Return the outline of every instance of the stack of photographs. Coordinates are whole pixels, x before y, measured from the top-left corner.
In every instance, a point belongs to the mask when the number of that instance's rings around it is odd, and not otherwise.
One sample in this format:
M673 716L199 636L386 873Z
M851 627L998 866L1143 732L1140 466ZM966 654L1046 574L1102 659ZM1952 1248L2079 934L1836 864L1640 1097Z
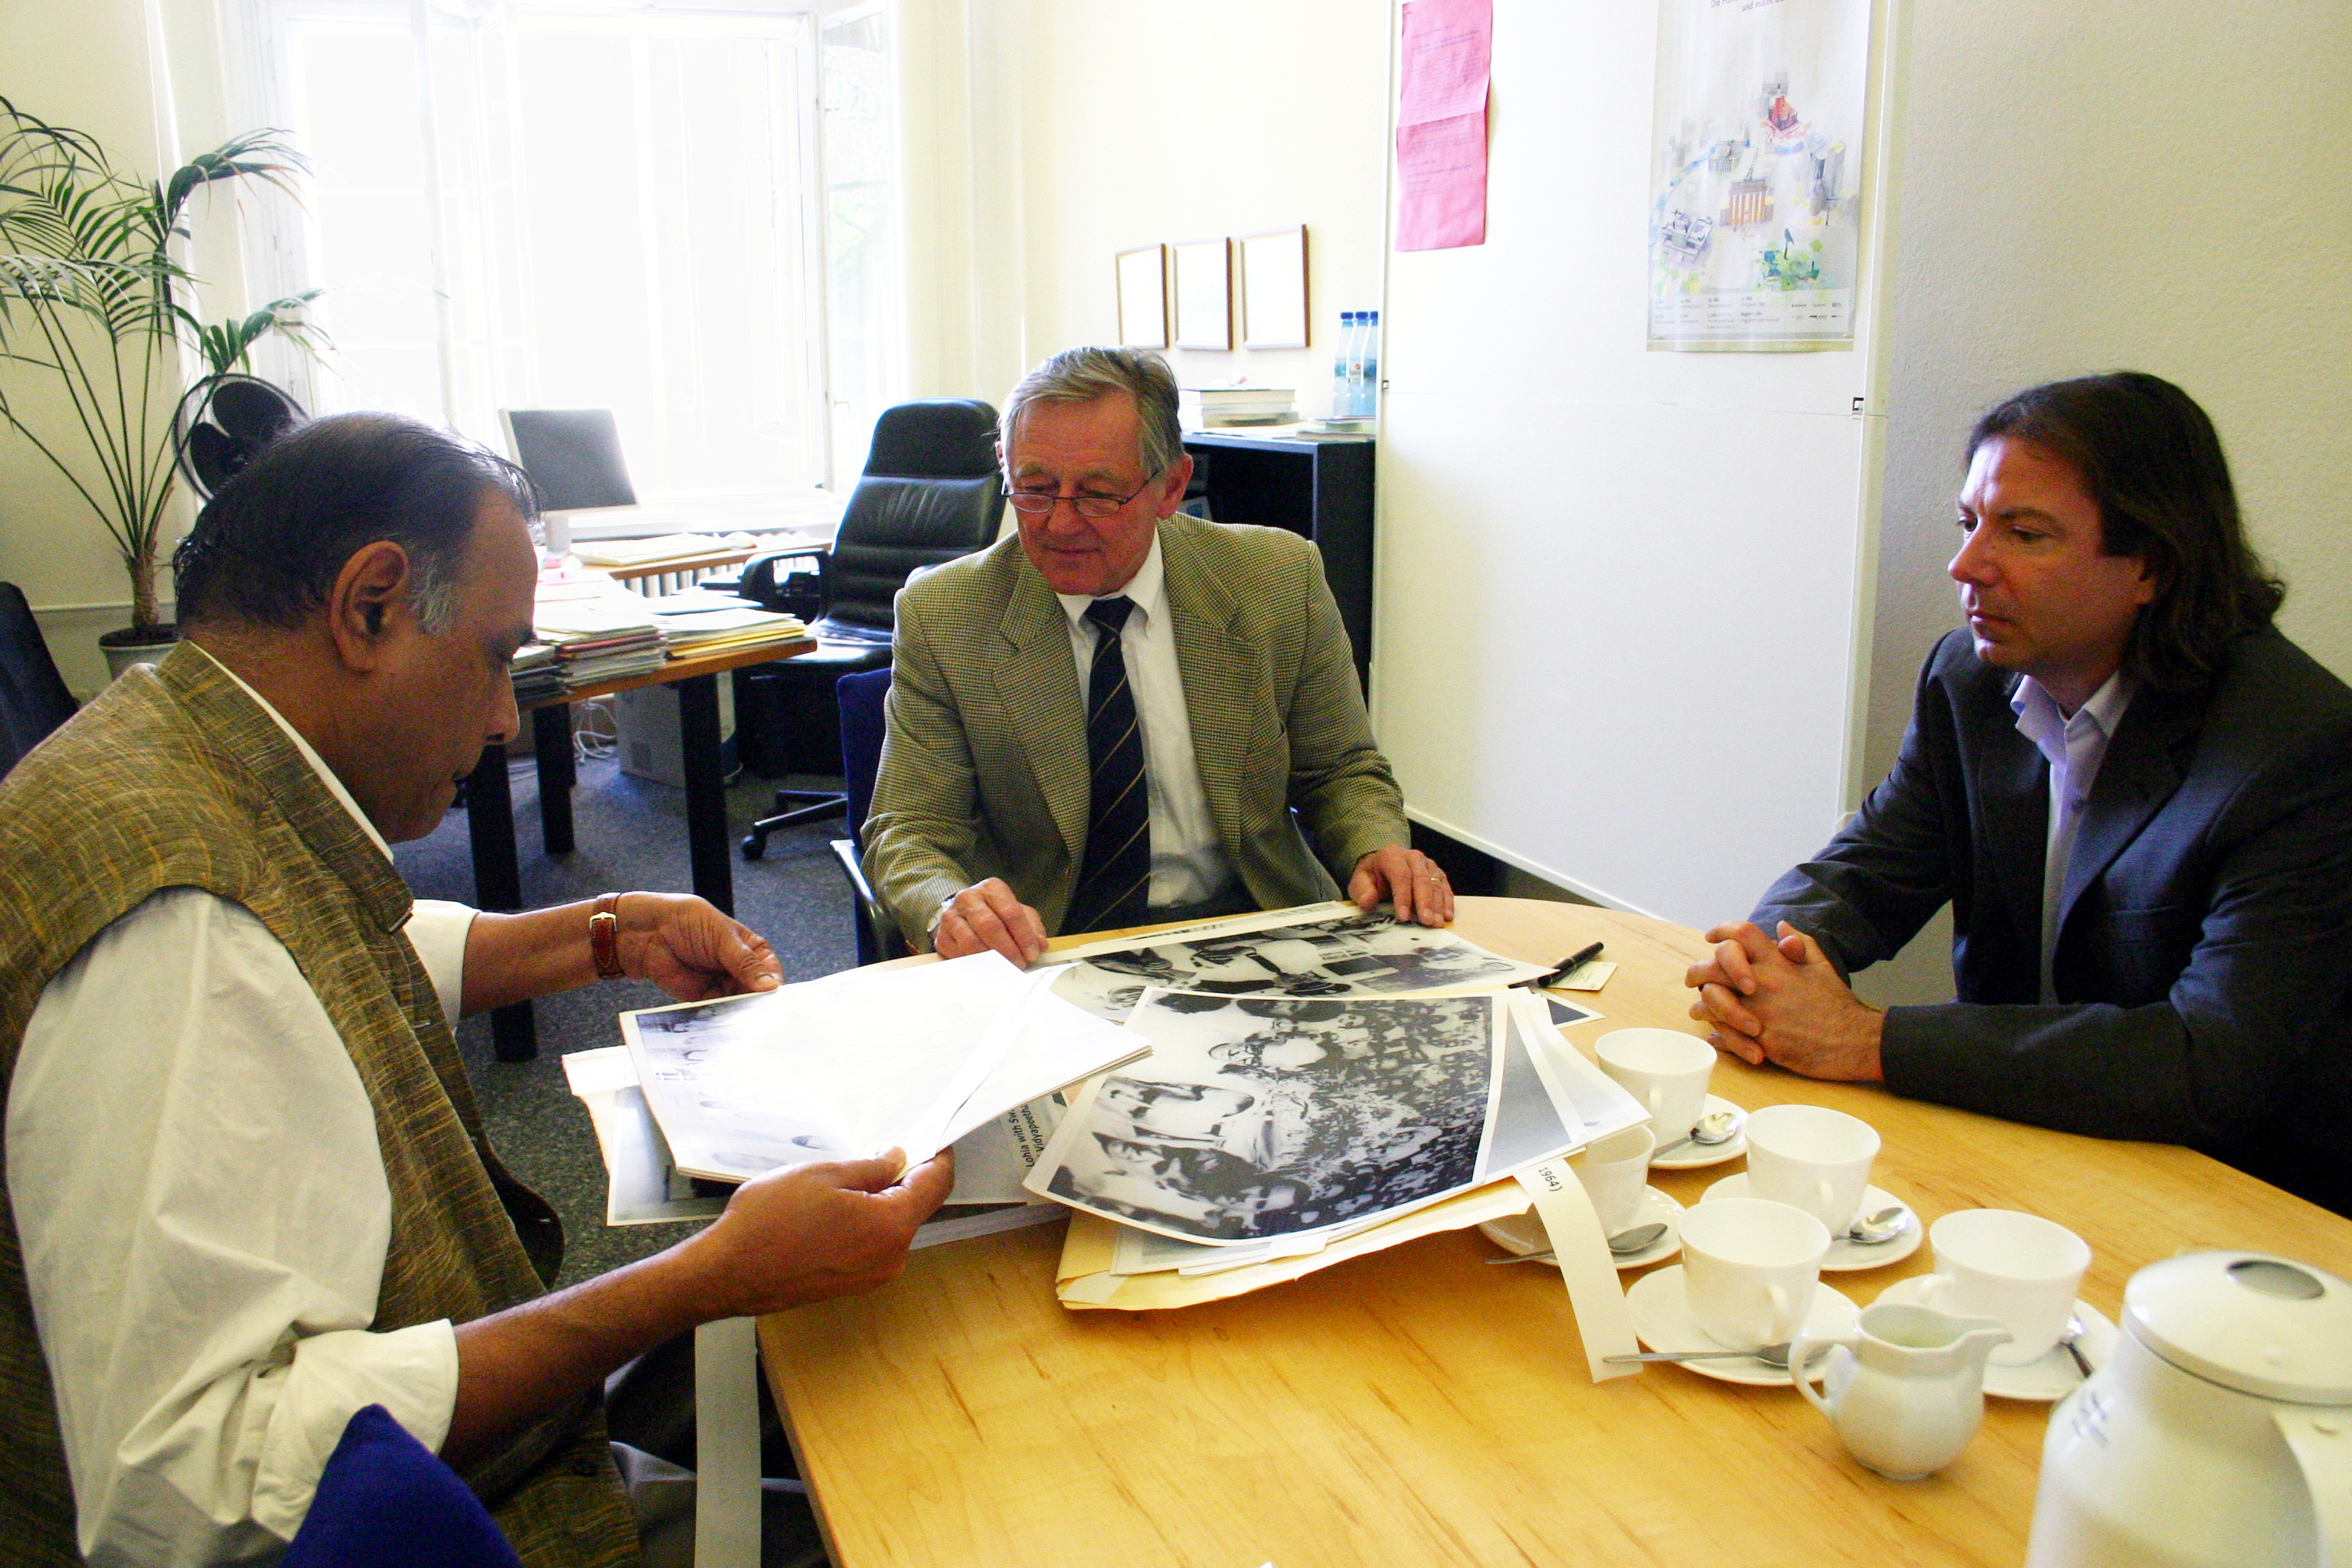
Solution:
M1055 985L1056 994L1103 1018L1124 1022L1150 987L1232 996L1273 996L1310 999L1498 989L1543 977L1549 970L1488 952L1448 931L1397 921L1385 911L1364 912L1343 901L1230 919L1141 938L1111 939L1055 954L1071 966Z
M1128 1249L1126 1258L1168 1268L1213 1267L1214 1259L1182 1248L1244 1248L1241 1257L1316 1246L1531 1169L1642 1117L1641 1108L1599 1073L1579 1072L1534 999L1497 993L1438 997L1306 1000L1150 989L1131 1012L1127 1024L1151 1042L1150 1054L1082 1087L1028 1177L1030 1191L1182 1247Z
M1235 1295L1417 1237L1524 1211L1528 1200L1512 1178L1643 1119L1642 1108L1566 1043L1558 1029L1598 1014L1519 987L1552 971L1490 952L1457 936L1339 902L1252 915L1064 950L1055 994L1107 1020L1120 1020L1150 1042L1150 1052L1064 1095L1068 1105L1023 1184L1028 1192L1076 1210L1056 1278L1064 1305L1137 1310L1179 1306Z

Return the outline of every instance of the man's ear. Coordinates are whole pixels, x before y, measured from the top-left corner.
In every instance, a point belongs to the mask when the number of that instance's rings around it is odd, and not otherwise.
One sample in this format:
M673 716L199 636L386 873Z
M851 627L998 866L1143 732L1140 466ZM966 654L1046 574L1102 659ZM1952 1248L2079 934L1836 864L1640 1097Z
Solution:
M380 667L391 637L407 619L412 571L404 548L391 540L379 540L363 546L346 561L329 594L325 609L327 628L347 669L369 672Z
M1167 509L1163 516L1171 515L1181 508L1194 466L1193 458L1188 453L1169 467L1159 481L1166 486L1164 503Z

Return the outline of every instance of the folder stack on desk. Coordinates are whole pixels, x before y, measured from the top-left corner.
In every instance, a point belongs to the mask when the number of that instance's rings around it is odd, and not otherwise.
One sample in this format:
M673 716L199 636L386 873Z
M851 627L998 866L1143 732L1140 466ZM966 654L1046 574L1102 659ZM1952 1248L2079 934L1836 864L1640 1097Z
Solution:
M666 660L666 637L647 601L624 591L608 596L540 603L535 614L537 636L551 646L567 687L578 689L660 668Z
M533 641L518 651L509 668L517 706L528 708L562 696L565 689L563 672L553 646Z
M722 607L661 613L660 620L669 658L686 658L736 651L755 647L807 640L806 626L798 616L764 611L747 605L741 607ZM656 600L657 609L664 601Z

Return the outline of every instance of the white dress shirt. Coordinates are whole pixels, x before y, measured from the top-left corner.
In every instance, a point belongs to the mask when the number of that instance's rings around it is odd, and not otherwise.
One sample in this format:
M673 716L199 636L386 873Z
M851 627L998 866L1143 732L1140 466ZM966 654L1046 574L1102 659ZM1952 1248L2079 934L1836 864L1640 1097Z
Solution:
M1160 542L1155 535L1144 562L1119 593L1101 597L1125 597L1135 605L1120 637L1143 739L1152 861L1149 902L1154 908L1196 904L1217 897L1234 879L1212 817L1195 756L1165 589ZM1080 691L1087 691L1100 631L1086 616L1093 596L1056 595L1068 618Z
M354 1410L380 1403L429 1449L440 1447L454 1407L459 1363L448 1321L372 1332L392 1213L372 1105L334 1026L284 946L244 907L184 886L159 891L104 930L46 987L26 1028L6 1106L6 1172L37 1329L56 1394L83 1553L92 1563L205 1563L270 1552L300 1525L321 1470ZM457 1014L471 909L419 900L405 928L447 1013ZM310 745L269 709L331 792L383 848L383 841Z
M2060 906L2068 867L2082 816L2109 744L2132 695L2132 684L2119 669L2070 717L2031 675L2021 678L2011 700L2020 732L2036 744L2049 764L2049 805L2042 910L2039 994L2044 1005L2056 1002L2053 972Z

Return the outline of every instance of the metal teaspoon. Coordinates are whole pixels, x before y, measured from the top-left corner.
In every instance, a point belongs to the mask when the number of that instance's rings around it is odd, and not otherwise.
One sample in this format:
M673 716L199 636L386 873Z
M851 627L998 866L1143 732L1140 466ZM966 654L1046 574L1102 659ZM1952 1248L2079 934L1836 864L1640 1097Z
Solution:
M1848 1233L1846 1239L1862 1246L1876 1246L1894 1240L1909 1229L1908 1208L1900 1205L1886 1207L1856 1220Z
M1633 1227L1608 1238L1608 1245L1612 1254L1622 1256L1644 1250L1659 1238L1668 1227L1662 1221ZM1547 1249L1539 1252L1486 1260L1489 1266L1530 1262L1552 1261L1555 1257L1554 1251Z
M1603 1357L1604 1363L1620 1364L1638 1363L1679 1362L1712 1359L1754 1359L1772 1367L1787 1369L1791 1342L1783 1342L1749 1351L1730 1351L1669 1352L1652 1352Z
M1719 1110L1702 1116L1686 1135L1653 1151L1652 1161L1694 1142L1703 1146L1720 1145L1737 1136L1744 1120L1738 1111Z

